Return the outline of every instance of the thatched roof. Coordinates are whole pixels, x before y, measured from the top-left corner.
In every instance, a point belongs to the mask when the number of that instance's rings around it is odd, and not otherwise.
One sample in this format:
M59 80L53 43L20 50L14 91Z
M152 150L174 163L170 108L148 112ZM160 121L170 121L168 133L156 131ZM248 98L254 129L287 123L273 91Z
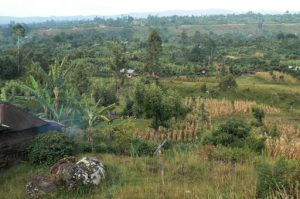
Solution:
M39 127L43 126L48 124L48 122L41 119L37 117L32 114L25 111L11 104L7 103L0 102L0 132L7 131L22 131L28 129Z

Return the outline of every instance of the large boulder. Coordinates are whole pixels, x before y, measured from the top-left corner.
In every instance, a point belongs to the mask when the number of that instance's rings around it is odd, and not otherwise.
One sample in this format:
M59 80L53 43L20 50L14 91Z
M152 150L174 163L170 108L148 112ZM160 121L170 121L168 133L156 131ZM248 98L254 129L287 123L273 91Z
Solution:
M85 157L78 161L77 161L76 157L69 157L60 160L52 166L50 173L52 174L49 176L39 176L35 178L31 181L26 184L26 192L33 198L40 198L44 195L48 193L56 191L59 186L65 185L68 189L72 189L84 185L96 185L100 184L105 177L105 167L101 161L96 158L90 157Z
M89 184L94 185L98 185L105 177L105 168L101 161L95 158L89 157L84 157L76 163L73 163L69 161L58 165L58 166L51 170L52 175L53 175L56 180L57 184L63 184L67 186L69 188L73 188L82 185L87 185Z

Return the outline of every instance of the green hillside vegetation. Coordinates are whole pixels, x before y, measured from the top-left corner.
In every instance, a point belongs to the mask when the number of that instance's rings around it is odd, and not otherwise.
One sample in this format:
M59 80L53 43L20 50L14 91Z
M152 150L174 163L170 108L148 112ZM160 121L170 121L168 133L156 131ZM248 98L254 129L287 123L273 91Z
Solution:
M45 198L221 198L300 198L300 192L300 44L300 14L266 15L249 13L240 15L188 17L181 16L163 17L150 16L145 19L137 19L127 16L115 19L96 18L89 21L57 22L53 21L33 24L21 24L26 34L19 35L14 24L0 26L0 100L14 104L34 114L63 123L66 127L63 143L75 143L72 153L79 157L94 156L103 161L107 169L107 174L103 183L98 186L83 186L72 190L62 189L55 193L49 194ZM55 154L61 158L69 154L61 154L42 146L43 138L38 138L31 149L29 160L0 171L0 198L29 198L25 190L25 184L35 176L48 173ZM155 152L160 143L164 144L158 156ZM45 157L41 150L49 151L49 158ZM54 133L45 139L49 141L55 138ZM133 69L134 73L129 73L126 69ZM65 147L57 146L63 152ZM33 146L41 147L33 150Z

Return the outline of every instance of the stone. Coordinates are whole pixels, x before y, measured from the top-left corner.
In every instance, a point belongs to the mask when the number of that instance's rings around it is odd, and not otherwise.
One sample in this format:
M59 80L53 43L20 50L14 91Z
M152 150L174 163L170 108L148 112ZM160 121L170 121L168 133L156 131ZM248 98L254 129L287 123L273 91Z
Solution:
M26 192L33 198L40 198L44 195L56 191L58 187L65 185L69 190L83 185L97 185L101 183L105 177L105 167L101 161L96 158L90 157L85 157L78 161L76 157L69 157L60 160L55 164L51 168L51 172L50 170L51 175L47 176L38 176L31 181L26 184Z
M105 167L101 162L101 161L95 158L88 157L84 157L76 163L60 161L61 164L55 164L53 168L52 166L51 173L54 177L57 184L62 184L66 185L69 189L80 186L81 185L98 185L105 177Z
M58 170L60 166L61 165L65 163L76 163L78 161L76 157L72 156L69 157L60 159L60 160L51 167L50 173L53 174L57 173Z
M50 178L45 176L37 176L31 181L26 184L26 192L33 198L39 198L43 197L43 195L53 192L57 190L57 187L53 179Z
M84 172L85 176L85 178L83 182L85 184L91 184L98 185L105 177L105 167L100 160L90 157L85 157L76 163Z

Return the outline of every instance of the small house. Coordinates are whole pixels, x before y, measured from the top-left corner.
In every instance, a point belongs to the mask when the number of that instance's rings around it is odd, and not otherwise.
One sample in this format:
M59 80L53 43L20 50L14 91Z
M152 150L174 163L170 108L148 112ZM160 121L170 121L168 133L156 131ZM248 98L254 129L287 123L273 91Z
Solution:
M7 103L0 102L0 168L13 164L22 160L26 159L28 148L34 139L38 134L43 133L50 131L62 131L63 125L57 122L49 120L45 120L38 117L15 106L11 104Z
M137 72L136 74L135 70L131 69L124 69L124 68L120 70L120 74L121 73L127 76L127 78L131 78L137 76Z

